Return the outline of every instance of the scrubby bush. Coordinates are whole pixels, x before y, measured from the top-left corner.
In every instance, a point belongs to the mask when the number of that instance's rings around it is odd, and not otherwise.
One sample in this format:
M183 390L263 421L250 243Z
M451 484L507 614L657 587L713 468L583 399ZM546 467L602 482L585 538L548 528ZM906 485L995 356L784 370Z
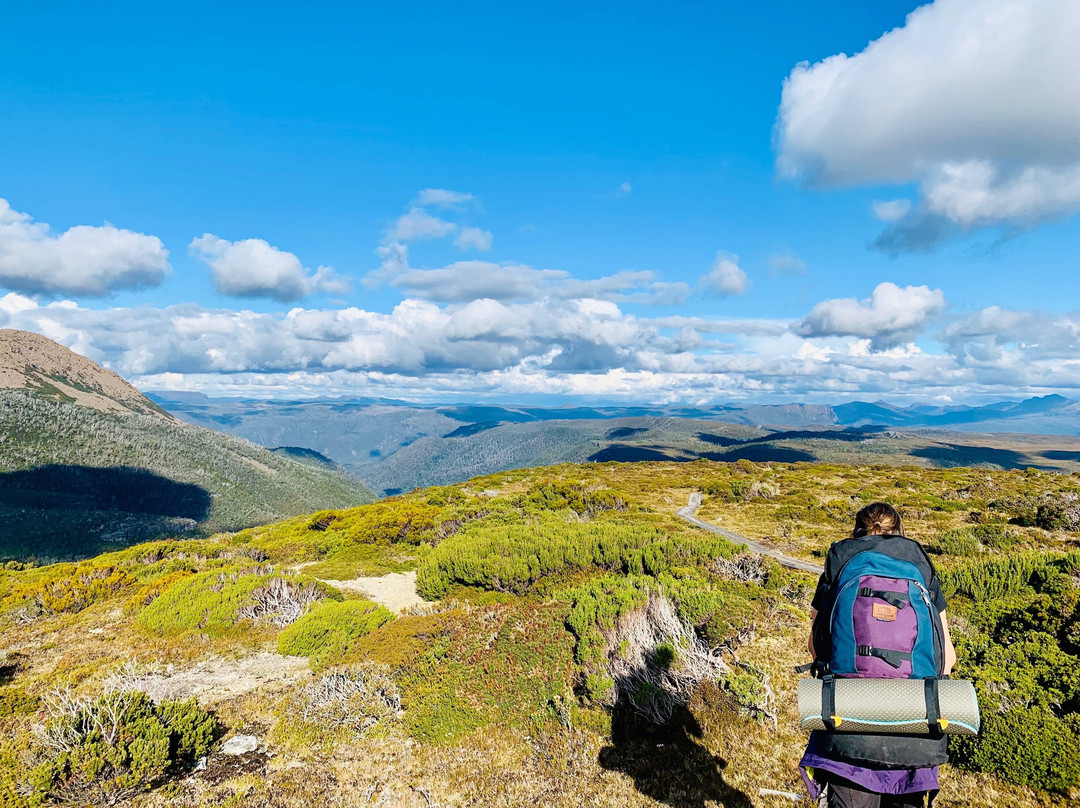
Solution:
M649 593L657 587L651 579L635 576L627 577L610 575L595 579L566 593L565 598L572 604L567 620L567 626L576 637L575 658L579 663L596 665L602 661L607 645L604 632L612 629L617 619L633 609L643 607L648 601Z
M523 507L549 511L568 509L584 516L589 516L605 511L627 511L630 506L625 498L613 491L579 483L556 481L534 486L517 500L517 504Z
M946 592L963 595L975 601L987 601L996 599L1030 586L1032 580L1036 575L1045 574L1050 570L1066 567L1080 567L1080 552L1064 553L1042 553L1032 552L968 563L950 570L941 570L939 574Z
M966 528L960 528L944 532L927 544L928 551L932 553L957 556L976 556L980 551L980 543L972 531Z
M369 664L344 667L325 673L301 689L292 693L279 707L279 719L273 732L275 742L288 747L318 747L325 753L329 753L337 742L348 740L351 735L367 733L389 725L402 715L401 697L395 682L385 673Z
M1009 530L1005 524L1000 522L990 522L977 525L971 529L972 535L984 546L994 550L1003 551L1022 541L1023 537L1021 533Z
M423 559L418 571L417 586L421 595L432 600L444 597L456 583L497 591L525 593L542 578L589 569L618 570L634 574L659 574L678 561L694 561L735 554L736 546L722 539L709 536L696 537L672 536L648 524L603 522L570 524L556 518L546 518L530 524L498 525L477 524L442 543Z
M160 635L178 634L190 631L201 631L214 636L230 630L240 618L239 613L241 609L252 604L255 592L269 583L274 576L268 568L233 566L183 577L171 585L138 614L137 623L143 628Z
M284 655L307 656L315 668L344 656L358 639L392 620L394 615L383 607L369 601L353 600L338 602L327 602L309 612L279 634L277 646L279 653Z
M1065 793L1080 781L1080 722L1075 715L1063 721L1043 706L1026 708L1013 708L1002 714L990 714L984 719L978 739L965 739L953 744L951 751L956 762L967 768L994 774L1019 785Z
M137 692L113 692L90 702L75 699L65 692L56 692L48 702L52 717L39 738L42 761L30 774L31 785L40 796L78 805L112 805L162 783L173 770L191 764L209 751L216 725L215 716L198 708L194 701L151 703L145 694Z
M5 600L5 605L27 605L41 613L49 614L80 611L94 604L116 595L135 582L128 574L114 566L91 562L76 564L63 564L49 568L22 585L15 587Z
M238 609L236 617L258 623L267 623L281 629L295 622L305 613L311 605L326 597L341 601L343 597L339 591L321 582L306 582L279 577L273 577L265 584L252 591L250 602Z

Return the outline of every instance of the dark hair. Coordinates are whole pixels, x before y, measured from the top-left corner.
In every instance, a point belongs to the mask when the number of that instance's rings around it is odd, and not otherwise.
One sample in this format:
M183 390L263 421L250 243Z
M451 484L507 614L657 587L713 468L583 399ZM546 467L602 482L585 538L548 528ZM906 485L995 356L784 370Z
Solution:
M861 509L856 515L853 537L857 538L869 535L905 535L901 517L897 510L887 503L881 502L874 502Z

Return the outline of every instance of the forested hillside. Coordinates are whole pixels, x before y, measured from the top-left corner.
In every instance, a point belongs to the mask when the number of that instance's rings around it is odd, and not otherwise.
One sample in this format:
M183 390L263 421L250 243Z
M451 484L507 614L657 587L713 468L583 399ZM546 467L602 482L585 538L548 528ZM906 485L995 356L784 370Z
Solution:
M804 661L812 576L781 568L672 516L693 491L705 493L702 516L791 555L814 560L847 531L858 507L879 498L902 509L910 534L928 543L945 583L960 660L956 674L974 680L985 712L981 738L952 746L953 764L943 771L942 805L1065 807L1080 797L1080 633L1080 478L1043 472L740 462L567 465L491 475L347 510L327 510L206 540L149 543L75 564L5 570L0 576L0 629L5 652L0 683L0 792L13 807L61 798L76 803L160 806L467 805L774 806L792 804L764 790L800 792L796 766L805 738L796 725L794 665ZM411 606L387 607L404 586L412 592Z
M221 530L234 530L322 507L345 507L369 502L373 498L361 483L329 466L297 461L240 439L155 415L106 412L25 390L0 390L0 521L0 558L41 561L87 556L139 541L170 536L204 535Z
M348 469L378 494L397 494L418 487L449 484L496 471L565 462L653 460L792 461L910 464L933 466L979 465L1008 469L1032 466L1069 472L1080 471L1080 438L1066 437L1080 429L1076 403L1057 397L975 407L891 407L884 404L808 405L685 407L587 407L433 406L374 400L248 401L172 393L153 396L189 423L223 430L268 447L291 445L315 450ZM1054 432L1060 436L1013 434L1019 432ZM1057 420L1035 422L1031 418L1051 415ZM985 434L991 427L1011 434ZM954 430L979 428L978 435Z

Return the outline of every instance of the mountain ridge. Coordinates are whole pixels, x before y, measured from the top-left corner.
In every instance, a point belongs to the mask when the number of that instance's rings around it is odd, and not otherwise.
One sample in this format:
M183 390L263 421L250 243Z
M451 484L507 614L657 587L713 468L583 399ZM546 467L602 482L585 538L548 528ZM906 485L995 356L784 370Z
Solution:
M101 366L90 359L40 334L13 329L0 329L0 389L24 389L100 411L116 413L128 412L176 420L173 416L116 373Z

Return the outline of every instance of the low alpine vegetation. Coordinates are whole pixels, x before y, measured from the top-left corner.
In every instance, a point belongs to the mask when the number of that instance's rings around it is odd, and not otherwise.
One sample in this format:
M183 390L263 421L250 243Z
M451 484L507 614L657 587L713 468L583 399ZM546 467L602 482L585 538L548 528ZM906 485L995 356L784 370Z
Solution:
M392 620L394 616L390 611L372 602L363 600L348 600L340 602L327 602L304 615L278 635L277 649L282 655L308 656L313 667L319 667L344 657L359 639Z
M38 737L37 754L41 761L29 773L29 787L35 796L81 806L113 805L160 784L209 752L217 722L212 714L198 708L194 701L151 703L143 692L115 691L90 701L76 698L67 689L58 689L45 697L50 718Z

